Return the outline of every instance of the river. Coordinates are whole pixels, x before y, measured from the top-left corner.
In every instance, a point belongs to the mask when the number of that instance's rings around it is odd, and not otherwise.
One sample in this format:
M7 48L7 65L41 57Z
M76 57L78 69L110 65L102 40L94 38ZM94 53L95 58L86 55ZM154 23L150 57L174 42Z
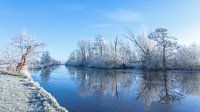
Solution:
M55 97L60 105L64 107L71 112L200 112L200 72L179 71L157 72L146 72L139 70L111 70L89 69L84 69L72 67L58 66L53 67L38 71L32 71L32 76L33 80L40 83L40 85Z

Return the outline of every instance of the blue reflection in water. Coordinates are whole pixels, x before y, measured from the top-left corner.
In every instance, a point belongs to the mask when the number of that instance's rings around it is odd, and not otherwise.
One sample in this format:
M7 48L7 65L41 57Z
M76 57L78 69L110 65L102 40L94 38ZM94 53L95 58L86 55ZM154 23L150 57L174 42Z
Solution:
M38 71L33 71L32 76L34 80L40 83L43 88L44 88L54 96L62 106L67 108L71 112L200 112L200 72L185 72L181 71L157 72L145 72L137 70L110 70L88 69L84 69L71 67L59 66L55 66Z

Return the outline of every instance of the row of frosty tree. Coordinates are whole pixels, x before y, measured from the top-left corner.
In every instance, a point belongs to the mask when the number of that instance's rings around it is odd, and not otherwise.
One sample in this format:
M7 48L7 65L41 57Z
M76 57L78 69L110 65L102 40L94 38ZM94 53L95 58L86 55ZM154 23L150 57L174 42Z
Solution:
M158 28L153 32L148 34L145 29L139 36L135 36L132 32L128 31L127 34L123 35L126 39L121 39L117 36L114 38L110 38L106 40L102 35L97 35L94 41L92 40L82 40L78 42L78 48L73 51L70 55L66 65L85 67L98 68L112 69L119 68L136 68L140 69L159 70L175 69L190 70L200 70L200 48L198 45L194 44L187 46L180 45L175 37L169 34L168 30L164 28Z

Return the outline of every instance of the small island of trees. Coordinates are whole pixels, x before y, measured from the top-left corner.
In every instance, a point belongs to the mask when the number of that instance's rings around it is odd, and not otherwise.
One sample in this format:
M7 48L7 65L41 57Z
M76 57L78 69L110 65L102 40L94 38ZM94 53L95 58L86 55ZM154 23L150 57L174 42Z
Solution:
M149 70L164 70L162 71L169 70L199 70L200 66L200 48L198 45L194 44L187 46L182 45L178 43L176 38L169 33L167 29L163 28L157 28L154 32L148 33L145 29L140 35L136 36L130 31L121 37L117 36L113 38L106 38L100 34L96 36L94 40L80 40L77 45L77 49L74 50L70 55L66 65L82 67L96 68L111 69L122 69L133 68Z

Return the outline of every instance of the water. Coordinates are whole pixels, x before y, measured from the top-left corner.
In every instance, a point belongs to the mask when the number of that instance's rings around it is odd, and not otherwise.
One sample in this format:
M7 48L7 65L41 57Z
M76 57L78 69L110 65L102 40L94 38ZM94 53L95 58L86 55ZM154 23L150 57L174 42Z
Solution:
M200 72L173 71L170 71L166 73L160 72L145 72L137 70L109 70L87 69L74 68L72 67L59 66L55 67L52 67L48 69L40 71L34 71L32 74L33 79L41 84L41 86L49 92L56 98L60 105L67 108L71 112L200 112Z

